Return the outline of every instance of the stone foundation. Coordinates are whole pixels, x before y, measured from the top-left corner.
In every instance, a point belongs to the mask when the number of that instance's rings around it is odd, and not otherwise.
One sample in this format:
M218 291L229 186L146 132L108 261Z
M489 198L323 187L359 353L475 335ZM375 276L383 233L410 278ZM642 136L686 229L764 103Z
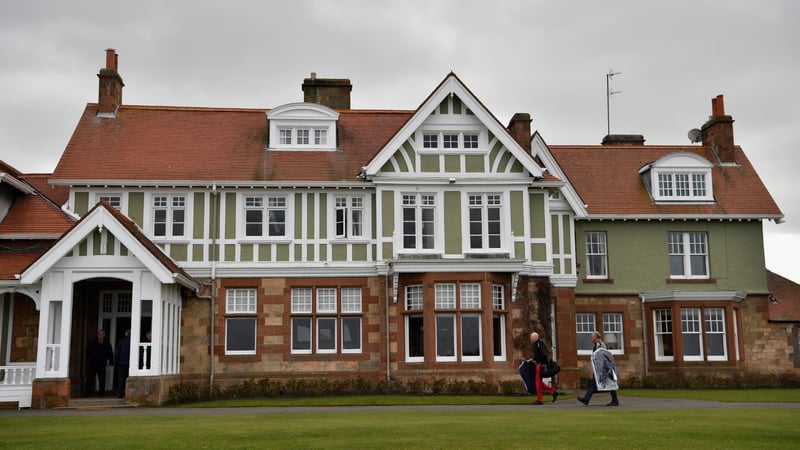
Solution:
M177 375L167 375L163 376L156 376L136 377L132 376L127 379L126 388L126 400L131 403L134 403L140 406L161 406L167 402L169 398L169 391L170 387L180 382L180 377Z
M65 407L69 404L71 388L71 380L68 378L60 378L38 379L33 379L32 388L32 394L31 409L47 409L57 407Z

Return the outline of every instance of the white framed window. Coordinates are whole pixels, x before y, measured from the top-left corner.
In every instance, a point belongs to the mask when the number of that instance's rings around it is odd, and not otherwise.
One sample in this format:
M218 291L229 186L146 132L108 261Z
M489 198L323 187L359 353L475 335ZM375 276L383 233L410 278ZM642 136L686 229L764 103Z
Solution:
M116 209L122 211L122 195L115 193L113 194L99 194L97 197L98 202L102 200L107 202L111 206Z
M493 343L493 357L495 361L506 361L506 353L505 349L506 343L506 339L505 335L506 331L505 290L503 285L492 284L492 303L493 311L492 331Z
M593 343L591 339L592 333L597 330L595 313L576 313L576 322L577 344L578 354L591 354L593 351Z
M226 289L225 348L225 355L248 355L256 353L256 326L257 322L256 315L256 308L257 300L256 289L248 288Z
M405 293L406 311L423 310L423 289L422 285L410 285L405 287Z
M250 238L254 237L261 238L279 238L287 236L287 226L288 208L286 196L280 195L271 195L249 195L244 197L244 216L245 236Z
M712 181L712 164L709 160L698 155L686 152L679 152L668 155L641 169L641 173L651 172L645 183L651 191L652 196L656 202L713 202Z
M335 232L337 238L361 238L365 237L364 227L365 213L364 196L340 196L338 195L334 197L334 210Z
M311 130L307 128L295 128L296 141L297 145L302 146L308 146L310 142L310 134Z
M460 305L461 309L481 309L481 300L480 283L462 283L460 286L461 297L460 298Z
M456 316L452 313L438 313L435 315L436 327L436 359L438 362L457 361L455 346L456 346Z
M277 107L266 113L269 125L269 140L268 149L272 151L335 151L336 135L336 125L340 114L327 106L313 103L292 103Z
M606 232L601 232L594 231L585 233L586 243L586 277L590 279L608 279L607 254L607 249Z
M434 194L402 194L402 217L403 243L402 248L406 250L432 250L435 246L435 225L436 203Z
M623 315L620 313L607 312L602 314L603 328L603 339L609 351L613 354L620 354L624 353Z
M327 129L315 129L314 132L314 145L319 146L326 146L327 144Z
M671 278L687 278L704 279L709 277L707 234L704 232L668 232L668 239L669 266Z
M725 321L725 312L724 308L705 308L704 313L706 344L706 352L708 361L725 361L728 359Z
M435 150L439 149L452 150L475 150L480 148L480 133L475 131L467 131L448 130L444 131L426 131L422 132L422 150Z
M655 355L656 361L674 361L673 345L671 309L654 309L653 312Z
M456 309L455 283L437 283L435 286L435 309Z
M291 145L293 142L293 130L290 128L283 128L279 130L280 140L280 144L285 145Z
M415 285L407 285L404 289L404 301L405 311L415 312L412 314L406 314L404 319L405 335L405 358L406 362L424 362L424 349L425 345L424 336L424 321L422 312L424 304L423 297L423 287L420 283Z
M498 249L502 247L501 230L501 196L498 194L470 194L468 197L469 243L469 248L479 250Z
M683 347L683 357L684 361L702 361L704 357L703 353L702 336L702 328L701 313L699 308L680 308L681 320L681 332Z
M481 313L461 313L461 328L460 332L461 340L461 357L462 361L480 361L482 353L481 350L482 341L481 336Z
M297 354L308 354L315 352L319 354L350 353L360 353L362 349L362 287L322 287L316 288L304 287L291 289L292 337L291 352Z
M185 195L154 195L152 198L152 222L153 236L165 238L179 238L186 236L187 208L187 201Z

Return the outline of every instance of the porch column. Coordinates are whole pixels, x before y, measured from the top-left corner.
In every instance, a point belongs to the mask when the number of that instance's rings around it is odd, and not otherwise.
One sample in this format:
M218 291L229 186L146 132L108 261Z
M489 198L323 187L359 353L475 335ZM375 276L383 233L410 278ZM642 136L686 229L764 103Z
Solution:
M67 378L69 369L71 324L73 296L72 287L72 271L59 272L53 271L44 276L42 282L36 370L37 378Z

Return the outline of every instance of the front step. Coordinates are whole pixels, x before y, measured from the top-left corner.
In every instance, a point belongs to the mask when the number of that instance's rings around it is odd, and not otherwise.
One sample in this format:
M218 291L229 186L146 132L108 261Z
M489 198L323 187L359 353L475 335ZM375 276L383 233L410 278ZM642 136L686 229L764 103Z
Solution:
M121 408L135 408L137 405L133 403L128 403L125 399L113 398L79 398L75 399L70 399L68 406L53 409L67 409L90 410L104 409Z

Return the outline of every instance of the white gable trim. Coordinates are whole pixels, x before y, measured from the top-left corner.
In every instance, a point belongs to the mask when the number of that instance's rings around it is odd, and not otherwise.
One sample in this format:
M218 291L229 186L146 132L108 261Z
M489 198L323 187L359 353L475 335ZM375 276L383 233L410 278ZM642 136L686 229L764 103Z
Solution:
M192 288L194 283L177 273L172 273L119 222L112 214L103 207L97 207L68 233L53 245L50 249L23 272L20 277L21 284L35 284L49 271L55 267L64 257L97 229L103 229L114 236L123 245L128 249L130 255L134 257L163 284L172 284L178 282ZM108 271L119 272L120 268L108 267ZM85 256L86 259L93 256Z
M366 178L370 179L375 176L400 147L406 142L448 95L453 94L459 97L464 105L472 111L475 116L512 154L533 177L540 177L543 171L526 152L497 121L467 89L452 72L417 110L410 120L404 125L363 170Z
M544 141L538 133L533 136L532 143L532 154L539 157L549 173L563 181L563 185L560 189L565 199L572 209L576 218L587 217L587 213L586 206L558 164Z

